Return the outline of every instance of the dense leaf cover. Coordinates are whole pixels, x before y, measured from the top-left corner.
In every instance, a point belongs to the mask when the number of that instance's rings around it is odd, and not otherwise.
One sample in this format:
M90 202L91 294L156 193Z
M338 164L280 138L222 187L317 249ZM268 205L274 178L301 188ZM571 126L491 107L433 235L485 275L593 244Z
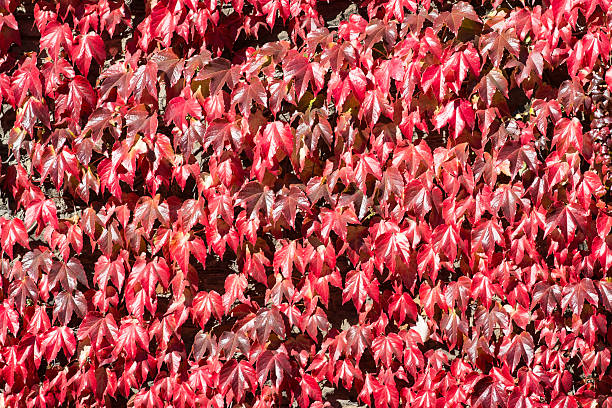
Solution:
M0 405L15 407L87 406L262 407L278 406L323 407L333 399L347 399L379 408L418 407L611 407L612 211L609 147L612 121L610 52L611 0L442 2L426 0L364 0L333 21L334 4L315 0L274 0L44 1L0 0L0 100L3 105L2 198L9 208L0 219Z

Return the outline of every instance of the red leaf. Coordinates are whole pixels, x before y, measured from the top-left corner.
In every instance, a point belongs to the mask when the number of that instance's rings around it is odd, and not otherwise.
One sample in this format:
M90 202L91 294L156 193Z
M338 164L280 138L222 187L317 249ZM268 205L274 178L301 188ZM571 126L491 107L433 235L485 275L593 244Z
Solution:
M369 275L363 268L359 268L348 273L345 287L343 290L343 296L342 300L344 304L350 299L352 299L358 311L360 311L368 295L377 302L379 293L377 278L372 278L371 272Z
M372 128L378 121L382 114L383 115L390 119L393 119L393 114L394 110L392 105L388 101L387 97L378 89L367 91L359 110L359 119L365 118Z
M372 346L374 353L374 358L376 362L381 361L386 367L390 367L394 357L401 362L402 360L402 353L404 344L401 338L396 333L391 333L386 336L379 336L373 341Z
M177 16L162 3L157 3L151 11L151 34L155 37L162 37L162 43L165 47L169 47L173 36L176 30Z
M96 281L101 290L105 291L109 280L114 284L116 288L120 291L122 290L125 277L124 259L119 257L112 261L108 257L103 255L103 256L99 258L95 265L94 281Z
M27 230L22 220L13 217L10 221L4 218L0 218L0 228L1 232L0 235L2 251L8 254L11 259L13 258L13 248L16 243L19 243L22 247L30 249Z
M550 213L546 217L546 228L543 236L547 236L558 227L560 229L567 243L573 241L575 234L578 229L583 230L586 228L587 217L588 213L580 207L573 203L568 204L563 206L557 207Z
M72 59L76 64L83 75L88 75L92 57L101 67L106 57L104 42L101 37L95 33L91 32L78 37L78 41L76 45L72 47L71 53L72 55Z
M180 130L185 131L188 123L187 120L188 116L198 119L202 116L202 110L200 105L196 99L189 95L187 98L180 96L173 98L168 104L165 114L165 121L172 121Z
M23 61L11 78L11 96L13 100L13 104L17 106L21 106L28 96L28 92L33 96L39 100L41 100L43 96L43 90L40 71L36 64L36 53Z
M266 216L271 216L275 197L274 192L269 190L268 186L263 186L257 182L250 182L243 186L238 195L236 202L237 205L242 205L246 210L250 218L258 217L259 211L263 209Z
M554 134L552 142L557 148L557 150L561 156L572 146L577 152L582 152L583 148L583 137L582 126L580 122L577 118L567 119L569 118L563 118L555 125Z
M87 303L84 295L80 291L76 290L72 292L63 291L57 294L54 299L53 314L53 322L57 319L64 325L68 325L75 311L78 317L83 317L87 311Z
M568 285L563 288L563 298L561 302L561 307L564 311L569 307L575 316L580 316L585 302L586 300L595 307L597 307L599 302L599 298L593 283L591 279L585 278L578 283Z
M207 253L207 248L203 241L198 237L191 239L191 234L178 231L173 233L169 243L169 248L172 255L172 259L176 261L183 273L187 274L188 270L190 254L193 254L204 265Z
M88 288L88 280L81 262L76 258L72 257L66 262L55 262L49 276L49 287L54 287L57 283L61 283L62 288L68 291L75 290L79 281Z
M514 371L522 358L529 367L534 356L535 346L532 336L528 332L523 332L518 335L516 335L511 338L505 337L499 353L500 358L505 356L510 366L510 370Z
M252 107L254 106L254 101L266 108L268 100L266 90L259 79L256 77L250 80L250 83L243 83L236 89L232 93L232 99L231 101L232 105L237 105L241 113L248 118Z
M251 343L247 336L245 335L244 331L236 331L232 332L224 332L221 336L219 340L219 348L223 351L224 355L227 359L233 358L236 351L240 351L243 355L247 355L251 347Z
M472 396L472 403L475 408L477 407L488 408L503 407L507 406L508 395L505 390L502 384L494 379L492 376L485 376L474 385Z
M291 185L289 189L284 189L278 192L275 201L272 216L276 222L282 215L291 227L295 227L295 220L298 209L302 212L307 212L310 208L310 202L305 193L302 185Z
M454 4L451 11L446 11L440 14L435 23L438 26L444 24L456 35L457 35L464 19L471 20L475 22L479 22L481 21L474 9L473 6L468 3L462 1Z
M52 21L45 26L40 42L40 46L45 49L53 59L57 60L59 55L60 48L64 47L64 50L69 51L71 50L73 42L72 30L68 24L60 24L56 21Z
M274 375L274 389L278 392L285 376L290 374L291 370L291 366L286 353L282 351L274 352L267 350L262 353L258 356L256 367L259 384L263 387L269 376Z
M297 100L300 100L308 88L309 84L310 84L314 94L316 95L323 85L325 71L319 63L315 62L311 62L306 58L295 50L291 50L286 56L283 61L284 79L287 83L294 79L294 86L297 91Z
M41 226L51 224L56 231L59 227L57 216L57 210L54 201L50 199L45 200L40 200L30 203L26 209L25 222L25 226L29 229L36 221Z
M546 282L538 282L534 287L533 291L532 302L532 309L535 304L539 304L542 310L549 315L551 315L556 307L560 305L562 292L561 288L557 285L551 285Z
M192 313L203 329L212 315L218 320L220 320L224 314L223 302L221 297L216 291L212 291L208 292L200 292L193 298L193 304L191 309Z
M267 124L262 133L256 137L257 142L260 143L258 147L260 148L265 159L271 162L280 149L289 156L292 154L294 146L294 137L290 127L285 123L279 121L275 121Z
M237 401L242 401L245 391L249 390L254 391L256 384L256 372L248 362L242 361L230 360L224 364L219 373L219 384L221 392L225 393L231 389Z
M298 400L299 402L300 408L305 408L310 407L312 401L322 401L322 392L318 383L314 377L308 374L302 374L300 377L300 388L301 392Z
M155 221L159 221L162 225L167 226L169 222L169 209L167 201L160 204L160 195L158 194L153 197L144 197L140 198L138 204L134 210L133 216L135 223L141 223L144 228L146 233L150 235L150 233Z
M95 312L89 312L85 317L78 330L77 337L79 341L89 337L93 345L97 349L99 349L105 340L111 344L113 344L119 335L119 329L111 313L105 315Z
M508 98L508 82L501 71L501 70L494 68L485 76L484 76L479 84L479 92L482 99L486 101L487 107L490 107L492 103L494 95L498 92L504 97Z
M113 354L117 356L124 350L128 359L134 359L139 345L142 350L149 352L149 335L138 319L126 317L122 321L120 331L113 350Z
M230 62L222 58L214 59L199 72L196 79L210 79L210 85L209 87L211 96L217 94L226 84L231 90L237 84L240 72L236 66L232 66Z
M91 112L96 106L97 97L95 91L85 77L77 75L68 83L68 94L63 94L59 95L56 105L56 114L60 115L64 113L69 113L73 119L77 121L82 114L86 112Z
M347 227L349 223L354 224L359 224L359 220L354 211L350 208L331 210L323 208L319 217L321 221L321 235L326 242L329 238L331 231L333 231L343 240L345 240L347 236Z
M65 177L69 174L75 177L79 177L79 163L75 154L68 148L65 145L58 153L53 149L47 149L43 158L41 173L41 178L44 179L49 175L50 175L56 189L58 189L62 187Z
M41 346L44 355L48 362L55 359L60 349L62 349L66 358L70 359L70 358L74 353L76 349L76 341L72 329L65 326L60 327L53 327L43 335Z
M281 338L285 336L285 324L278 308L274 306L268 309L262 309L257 315L254 321L256 335L258 342L262 345L266 344L272 332L276 333Z
M537 154L533 146L528 144L522 144L519 142L509 142L499 151L498 164L508 159L510 163L510 170L514 179L519 171L525 165L532 170L536 170L538 162L537 158Z
M471 129L473 129L475 122L474 112L469 102L463 99L455 99L447 104L434 118L435 128L439 129L447 124L451 124L454 131L453 136L456 140L466 127L466 125Z
M503 56L506 50L512 55L518 58L520 50L520 43L515 33L514 29L507 29L509 30L498 31L494 31L481 37L479 45L481 54L487 55L495 67L499 67Z
M156 101L158 96L158 66L152 59L145 65L139 66L131 79L131 85L134 89L134 96L139 103L143 97L145 89Z
M100 78L102 82L99 87L100 89L100 96L103 100L109 98L113 89L116 89L117 96L126 101L133 90L133 83L132 79L133 71L127 67L125 63L115 63L101 73Z
M488 254L492 253L496 245L504 246L503 241L503 231L497 219L492 219L488 220L481 220L472 232L472 248L474 251L478 251L482 250Z
M409 294L404 292L398 291L392 295L389 302L389 314L397 316L398 323L402 325L407 317L415 321L417 317L417 305Z
M5 301L0 305L0 342L3 346L6 341L7 332L10 331L13 335L17 335L20 326L19 319L19 313L15 311L11 304L7 300L3 300Z

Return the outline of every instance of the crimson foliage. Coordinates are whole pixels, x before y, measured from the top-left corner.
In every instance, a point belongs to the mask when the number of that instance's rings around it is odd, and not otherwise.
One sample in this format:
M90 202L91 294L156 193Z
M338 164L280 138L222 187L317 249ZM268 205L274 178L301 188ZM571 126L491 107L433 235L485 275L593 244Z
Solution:
M80 406L227 406L268 407L274 404L320 407L342 398L378 407L611 407L612 233L609 156L611 113L610 33L612 8L610 0L586 0L449 2L404 0L365 0L358 5L310 0L203 0L27 2L0 0L0 100L3 105L2 196L9 209L0 220L1 269L0 306L0 403L11 407ZM329 17L347 8L338 20Z

